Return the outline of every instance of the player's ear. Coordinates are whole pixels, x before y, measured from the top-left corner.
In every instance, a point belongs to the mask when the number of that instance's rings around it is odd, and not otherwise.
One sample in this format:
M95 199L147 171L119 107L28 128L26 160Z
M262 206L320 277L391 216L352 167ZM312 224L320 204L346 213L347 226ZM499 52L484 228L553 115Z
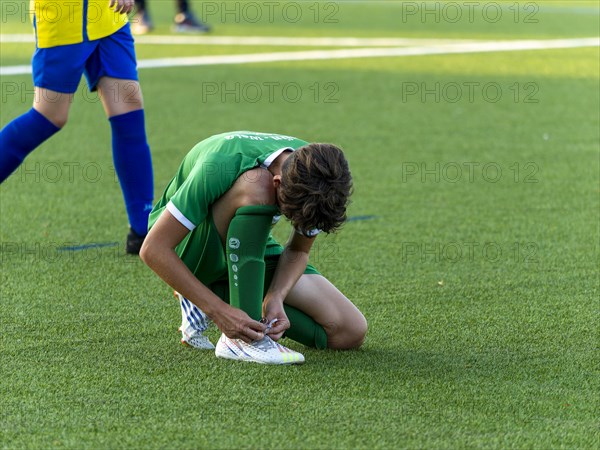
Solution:
M274 175L273 178L273 184L275 188L279 188L281 184L281 175Z

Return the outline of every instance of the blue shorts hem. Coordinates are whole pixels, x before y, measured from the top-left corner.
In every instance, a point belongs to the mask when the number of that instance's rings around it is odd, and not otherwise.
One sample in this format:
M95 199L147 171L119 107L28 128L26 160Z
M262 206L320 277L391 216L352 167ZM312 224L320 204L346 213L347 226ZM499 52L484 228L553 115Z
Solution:
M34 86L62 93L72 94L76 92L83 74L84 74L90 91L96 91L99 80L106 75L118 79L138 81L137 66L133 39L131 35L130 27L128 23L112 35L97 40L36 50L32 60L32 69Z

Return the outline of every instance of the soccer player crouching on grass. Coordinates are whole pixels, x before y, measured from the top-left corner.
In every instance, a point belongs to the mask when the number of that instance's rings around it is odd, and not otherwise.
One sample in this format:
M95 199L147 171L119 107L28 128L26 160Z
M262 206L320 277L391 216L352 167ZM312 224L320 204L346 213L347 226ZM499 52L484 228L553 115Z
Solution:
M339 290L308 263L309 252L319 231L333 232L344 223L352 182L347 162L340 148L327 144L311 144L296 138L275 134L240 131L213 136L199 143L189 152L150 215L150 229L140 254L144 262L175 290L181 304L183 342L197 348L215 348L203 334L211 318L222 333L215 350L216 357L271 364L291 364L304 362L303 355L276 343L284 335L305 345L318 348L349 349L360 347L368 330L364 316ZM295 229L284 248L274 240L269 231L282 215L289 219Z

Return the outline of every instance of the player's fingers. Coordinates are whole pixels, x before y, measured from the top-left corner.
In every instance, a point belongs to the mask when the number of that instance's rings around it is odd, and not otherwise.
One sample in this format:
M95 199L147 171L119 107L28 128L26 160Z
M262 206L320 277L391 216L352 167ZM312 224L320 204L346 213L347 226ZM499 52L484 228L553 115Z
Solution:
M118 12L119 12L122 14L126 14L130 12L132 7L133 0L120 0L121 7L120 8Z
M273 334L269 334L269 336L272 340L277 341L283 336L284 332L280 332Z
M226 336L230 339L240 339L247 343L250 343L255 340L249 333L252 330L241 328L236 327L235 329L231 329L227 331L223 331Z
M116 0L110 0L109 5L110 9L111 8L115 5Z
M248 324L245 335L250 339L250 342L264 338L264 333L266 326L259 322L253 321Z
M262 339L265 335L261 332L256 331L249 328L245 330L244 331L240 338L247 343L250 343L254 341Z
M278 320L271 328L269 331L269 335L278 334L278 333L282 333L290 327L290 322L287 320Z
M279 320L268 332L268 334L272 339L276 341L280 339L285 331L290 327L290 322L287 320Z
M121 14L125 14L128 12L129 6L127 1L125 0L121 0L120 3L120 7L117 12L118 12Z
M252 321L247 324L250 329L256 331L261 332L261 333L265 331L267 327L266 328L266 324L256 321Z
M275 330L272 329L271 331L270 329L268 334L272 339L277 340L283 335L286 330L285 329Z

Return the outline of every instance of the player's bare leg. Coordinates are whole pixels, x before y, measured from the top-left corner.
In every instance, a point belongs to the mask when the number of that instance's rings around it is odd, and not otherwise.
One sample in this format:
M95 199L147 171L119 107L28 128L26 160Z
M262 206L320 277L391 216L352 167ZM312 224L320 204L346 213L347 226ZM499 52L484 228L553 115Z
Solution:
M98 89L101 101L108 118L143 109L143 98L141 88L139 82L132 80L127 80L108 77L102 77L98 83Z
M367 322L363 315L354 304L339 291L331 282L321 275L313 274L303 274L285 300L285 304L295 307L311 317L324 328L327 335L327 347L334 349L349 349L358 348L364 341L367 330Z
M51 122L58 128L63 128L67 122L69 110L73 100L74 94L61 93L44 88L35 87L34 96L33 108Z

